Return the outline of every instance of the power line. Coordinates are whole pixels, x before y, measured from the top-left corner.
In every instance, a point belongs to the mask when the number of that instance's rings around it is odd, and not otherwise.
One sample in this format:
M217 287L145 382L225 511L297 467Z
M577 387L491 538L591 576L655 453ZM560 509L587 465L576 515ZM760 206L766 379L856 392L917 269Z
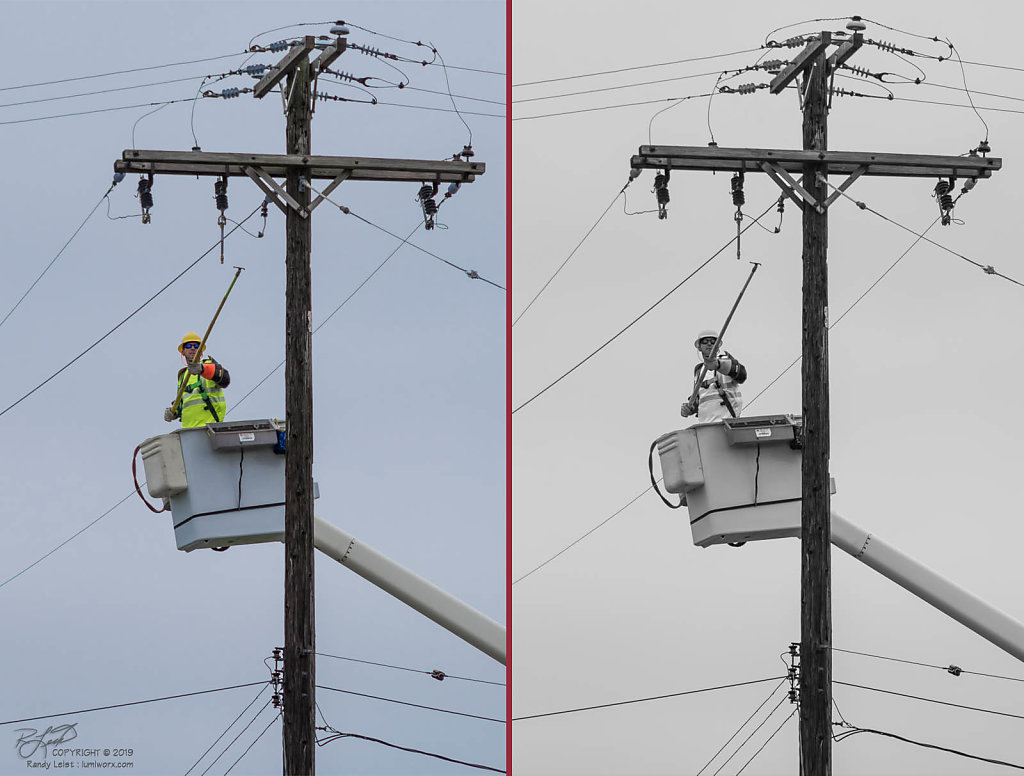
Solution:
M512 85L514 88L562 81L595 76L604 75L673 65L722 58L759 51L762 47L748 49L713 55L683 59L645 65L622 68L611 70L593 72L521 83Z
M384 701L401 705L424 709L453 715L505 724L505 720L462 712L436 707L429 706L373 695L321 685L316 685L316 689L328 690L351 695Z
M833 651L840 652L890 661L943 670L945 672L957 676L961 674L968 674L1018 682L1024 682L1023 678L1005 676L967 670L957 666L944 666L914 661L892 657L832 647Z
M833 739L839 742L859 733L871 733L896 739L914 745L946 752L967 758L1024 770L1024 765L1019 765L1003 761L970 754L955 749L913 740L896 734L878 730L847 725L853 729L836 735Z
M188 77L128 86L116 87L88 92L42 98L17 102L0 104L0 108L6 108L74 98L88 96L92 96L162 85L198 80L202 78L213 78L218 76L208 75L198 75ZM233 73L220 75L232 75Z
M512 104L517 104L570 97L644 86L653 85L682 80L719 75L719 71L667 78L644 82L586 90L575 92L512 100Z
M52 119L70 117L138 108L145 107L163 106L177 103L194 101L195 97L190 97L158 102L153 102L75 112L23 119L0 121L0 125L7 125L27 123Z
M505 114L498 114L461 110L454 110L449 108L445 108L403 104L378 101L376 105L399 107L442 112L457 113L468 115L501 118L506 118Z
M675 98L666 98L606 106L565 111L533 116L518 117L513 116L511 121L521 121L571 115L605 110L656 104L667 102L671 102L680 103L687 100L711 97L713 93L708 93Z
M451 678L452 679L459 679L474 682L494 685L504 687L505 683L491 681L451 675L441 671L435 670L431 671L392 665L371 661L317 652L315 654L319 656L383 667L424 674L440 680Z
M758 216L745 226L726 243L675 286L612 337L558 378L512 411L514 414L556 385L602 350L638 322L722 253L740 237L738 236L748 230L775 206L777 200L773 199L772 203Z
M534 296L512 322L513 328L519 320L530 308L539 297L546 289L554 279L596 228L607 214L618 199L625 191L633 180L630 179L615 196L596 221L584 235L565 259Z
M753 760L767 745L796 713L799 707L794 706L794 708L783 722L762 745L737 773L737 776L739 776Z
M1001 711L965 705L929 698L902 693L895 691L833 680L834 684L852 687L906 698L973 711L1024 720L1024 715L1019 715Z
M41 720L52 718L93 712L146 704L201 695L214 693L266 684L266 680L229 686L143 700L77 710L4 721L0 722L0 726L17 723Z
M186 772L184 776L188 776L216 745L238 721L256 702L270 684L269 680L261 688L254 698L217 738L208 748Z
M20 305L46 273L60 257L74 239L114 188L118 181L115 180L95 205L53 258L14 305L3 318L0 322L1 328L7 320Z
M743 729L768 702L777 691L787 681L784 678L769 694L755 710L740 726L733 734L701 769L697 772L696 776L700 776Z
M49 81L26 84L16 86L0 87L0 92L58 84L131 73L140 72L171 67L212 61L244 55L249 52L239 52L211 57L158 65L128 69L84 76L71 77Z
M501 769L451 758L446 756L417 749L401 746L379 739L354 733L345 733L332 729L335 734L317 741L317 746L322 746L342 738L352 738L369 741L407 752L419 754L454 763L478 769L501 773L507 773Z
M987 274L1000 277L1024 288L1024 284L995 270L991 265L985 265L971 259L927 237L900 223L852 197L844 191L841 191L826 180L826 185L838 192L855 204L860 210L866 210L892 224L941 249L965 261L982 270Z
M763 679L719 686L705 688L636 699L552 712L516 717L512 718L512 722L593 710L652 701L697 694L713 691L774 681L784 678L775 676Z
M270 697L256 714L249 722L221 752L207 767L200 776L205 776L210 770L227 752L260 716L263 712L273 701L273 697ZM244 752L242 756L244 756Z
M281 718L282 712L279 712L253 742L246 749L238 759L225 772L225 776L237 765L252 748L263 736L277 720Z
M761 729L771 718L778 709L787 699L788 695L784 693L776 705L759 725L753 729L749 735L740 744L733 752L716 770L712 776L717 776L722 770L739 752ZM757 708L759 709L765 705L771 696ZM787 680L783 679L779 686L780 688ZM753 718L754 715L752 715L748 720ZM738 729L737 734L740 732ZM778 688L776 686L776 691ZM744 727L746 724L744 722ZM730 742L732 739L730 737ZM742 730L742 727L739 729ZM735 737L735 733L733 737ZM723 745L723 749L725 748Z
M220 240L188 265L177 275L127 316L71 360L43 381L0 412L0 417L29 397L76 362L121 327L197 264L221 245ZM228 237L257 212L261 206L257 206L244 220L224 234L224 238Z
M645 494L653 488L649 485L647 488L622 507L607 518L551 557L533 569L512 582L513 585L521 581L545 566L567 551L615 517L641 498Z

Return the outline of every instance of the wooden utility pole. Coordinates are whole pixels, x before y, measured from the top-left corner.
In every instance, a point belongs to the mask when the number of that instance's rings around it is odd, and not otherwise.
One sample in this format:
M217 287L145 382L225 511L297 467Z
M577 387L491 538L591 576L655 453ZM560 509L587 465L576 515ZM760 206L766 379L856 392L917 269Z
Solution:
M802 416L801 597L800 708L800 771L803 776L831 776L831 666L830 523L827 251L829 206L862 175L943 178L950 180L986 178L1001 167L1001 160L972 152L964 156L945 156L827 151L827 127L831 77L864 43L856 16L852 34L830 56L831 32L825 31L807 40L806 46L769 84L771 92L777 95L799 77L803 116L803 147L802 151L675 146L642 146L631 160L631 179L644 169L767 173L803 212ZM827 181L828 175L848 176L830 195Z
M298 169L290 169L286 177L286 190L299 207L288 209L286 217L286 365L285 370L287 437L285 468L285 578L284 615L285 647L283 703L284 774L315 774L315 640L312 458L313 452L311 274L311 219L304 213L310 202L310 188ZM309 61L302 56L288 75L286 90L291 99L287 102L286 153L301 156L310 155L311 107Z
M346 40L340 36L327 46L308 35L296 45L253 88L254 97L261 98L279 84L286 117L286 155L125 150L121 160L115 161L114 172L250 178L286 215L286 402L287 436L285 468L285 642L283 688L284 772L288 776L312 776L315 772L315 660L313 488L312 469L313 445L311 268L311 214L342 181L386 181L412 183L469 183L485 171L485 164L455 157L447 161L323 156L311 155L312 84L317 76L346 50ZM310 184L313 179L328 181L321 194L312 200ZM308 55L319 48L319 55L311 62ZM284 177L284 188L273 179Z
M803 418L801 570L801 629L799 722L801 759L808 775L831 776L831 644L829 428L829 396L827 330L828 296L827 274L828 210L805 206L803 214L802 412ZM827 151L828 62L826 49L823 45L809 61L804 75L803 120L803 148L807 151ZM818 203L827 199L827 166L819 162L805 164L803 187ZM822 43L829 44L829 32L822 32Z

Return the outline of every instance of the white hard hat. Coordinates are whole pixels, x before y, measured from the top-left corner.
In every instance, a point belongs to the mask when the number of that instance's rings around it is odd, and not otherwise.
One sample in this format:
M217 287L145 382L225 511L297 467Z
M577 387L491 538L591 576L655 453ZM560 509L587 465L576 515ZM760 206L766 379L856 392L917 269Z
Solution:
M699 350L700 348L700 340L709 337L714 338L717 342L719 334L717 330L710 329L706 329L699 332L694 342L694 347Z

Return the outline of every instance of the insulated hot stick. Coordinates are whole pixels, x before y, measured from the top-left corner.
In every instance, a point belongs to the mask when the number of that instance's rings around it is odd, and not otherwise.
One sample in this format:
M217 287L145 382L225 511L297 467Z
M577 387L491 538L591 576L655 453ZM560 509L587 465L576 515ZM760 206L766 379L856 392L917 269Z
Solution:
M196 358L203 352L205 345L215 323L234 285L244 268L236 266L236 272L205 333L198 348ZM187 380L183 380L179 386L175 397L170 406L173 409L178 403L181 398Z
M708 362L714 360L717 356L718 351L725 333L738 306L754 274L761 264L756 262L751 262L752 266L752 270L740 292L720 332L709 357L705 360L700 373L695 382L692 393L687 403L692 403L697 399L699 388L707 373L708 369Z

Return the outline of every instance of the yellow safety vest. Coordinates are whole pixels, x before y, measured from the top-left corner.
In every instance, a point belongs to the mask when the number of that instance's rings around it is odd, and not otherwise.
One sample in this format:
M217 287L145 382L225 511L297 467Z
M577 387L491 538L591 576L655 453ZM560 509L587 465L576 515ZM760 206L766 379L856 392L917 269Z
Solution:
M184 367L178 374L178 386L185 378L186 384L177 409L183 428L201 427L209 423L223 421L226 413L226 400L222 388L213 382L204 378L200 375L192 375ZM210 359L204 359L203 363L215 363Z

